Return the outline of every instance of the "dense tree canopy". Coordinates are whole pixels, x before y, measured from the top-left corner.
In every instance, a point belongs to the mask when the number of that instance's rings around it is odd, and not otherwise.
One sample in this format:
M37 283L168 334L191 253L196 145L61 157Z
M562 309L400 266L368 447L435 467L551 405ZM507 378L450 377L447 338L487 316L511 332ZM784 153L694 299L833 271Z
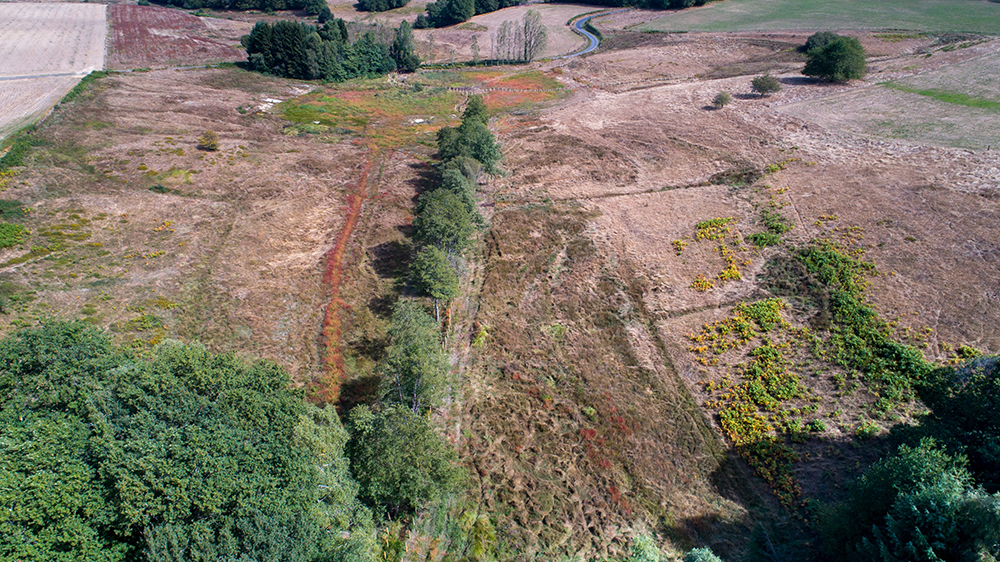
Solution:
M931 439L923 439L917 447L900 446L897 453L872 465L853 486L849 500L833 509L824 517L828 547L835 558L878 562L994 559L1000 553L1000 496L992 496L973 486L973 480L965 466L965 458L949 455Z
M280 21L273 24L258 22L249 34L242 37L241 42L247 52L249 64L253 70L290 78L339 81L360 77L369 77L385 74L397 68L412 70L420 64L413 50L413 43L408 24L401 25L391 46L380 41L371 27L363 25L353 32L359 37L351 43L347 24L341 19L329 19L319 28L306 24L289 21Z
M358 4L361 10L373 12L380 12L402 7L406 5L409 0L359 0Z
M394 517L402 513L409 513L428 502L439 499L456 490L462 481L462 472L458 465L455 451L430 424L426 418L404 406L389 406L377 412L362 404L351 411L349 426L352 437L348 444L348 451L354 476L361 486L360 495L373 509Z
M932 420L939 436L947 442L964 449L969 459L969 467L980 483L991 492L1000 491L1000 401L1000 356L992 355L973 359L959 368L945 367L936 370L919 394L933 411Z
M284 371L267 362L248 364L230 355L213 355L198 347L166 343L157 348L150 362L113 350L105 336L80 324L58 323L20 333L0 343L0 465L0 533L0 558L7 560L302 560L365 551L364 560L375 551L370 514L354 499L357 487L349 475L342 452L347 436L334 413L305 404Z

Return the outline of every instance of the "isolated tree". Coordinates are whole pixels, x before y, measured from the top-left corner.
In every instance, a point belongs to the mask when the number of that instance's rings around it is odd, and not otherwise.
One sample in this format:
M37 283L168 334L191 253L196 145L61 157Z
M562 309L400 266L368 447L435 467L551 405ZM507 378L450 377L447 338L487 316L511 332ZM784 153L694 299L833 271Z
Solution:
M397 29L393 43L390 49L390 54L395 62L398 69L408 72L413 72L419 67L420 61L415 52L415 43L413 37L412 31L409 22L403 21Z
M717 108L722 108L729 104L732 100L731 96L728 92L722 91L717 94L717 96L713 99L712 104Z
M844 82L854 79L862 78L866 73L865 53L863 47L859 41L852 37L839 37L825 45L814 49L807 53L808 59L802 74L809 76L814 76L826 80L837 82Z
M530 62L542 54L546 46L547 40L547 28L542 24L541 15L537 10L528 10L523 17L522 22L522 37L523 43L521 60L525 62Z
M766 96L781 90L781 84L776 78L767 73L756 77L752 80L752 91L758 94L762 97Z
M436 247L428 246L419 251L410 269L411 277L417 289L434 300L436 320L440 323L439 301L449 301L458 295L458 277L446 254Z
M219 147L219 139L217 134L211 130L206 130L198 139L197 148L207 151L217 151Z

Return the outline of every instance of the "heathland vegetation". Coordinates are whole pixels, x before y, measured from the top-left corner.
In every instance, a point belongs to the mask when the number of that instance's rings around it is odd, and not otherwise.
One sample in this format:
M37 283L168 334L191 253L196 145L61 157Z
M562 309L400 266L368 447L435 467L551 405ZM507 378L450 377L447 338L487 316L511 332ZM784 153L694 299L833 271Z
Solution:
M803 46L773 38L712 38L606 30L613 44L655 44L637 55L621 49L574 61L548 61L536 69L420 68L412 30L324 17L321 24L259 21L243 39L249 66L93 74L44 124L7 139L0 166L0 400L0 558L15 560L462 562L566 561L993 560L1000 556L1000 356L995 355L988 273L997 258L995 193L952 194L923 160L941 155L924 146L895 178L888 171L914 149L878 153L870 142L852 144L768 108L834 88L787 75L800 72L839 83L864 77L865 55L859 40L818 32ZM524 62L536 59L546 36L537 11L504 24L494 36L493 59ZM744 48L750 53L707 82L718 67L674 55L691 48L716 48L710 59ZM926 282L938 253L973 273ZM899 202L920 197L919 220L951 220L948 231L914 221ZM565 83L588 90L554 109L532 104L567 94ZM478 13L480 4L440 0L430 9ZM939 330L918 328L913 308L927 305ZM967 310L948 309L968 286L981 293ZM924 41L923 35L894 33L885 41ZM918 65L931 52L906 52L906 65ZM988 321L963 333L963 314ZM878 60L896 74L908 66ZM662 60L673 74L653 75ZM929 289L953 291L941 302ZM863 88L860 79L835 89Z

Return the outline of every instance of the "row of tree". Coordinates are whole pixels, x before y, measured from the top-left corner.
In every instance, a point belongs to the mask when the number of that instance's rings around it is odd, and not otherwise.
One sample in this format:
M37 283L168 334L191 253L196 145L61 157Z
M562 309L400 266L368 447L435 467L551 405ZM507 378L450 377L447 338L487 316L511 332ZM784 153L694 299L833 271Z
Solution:
M521 22L506 20L491 34L491 40L492 48L491 57L494 61L517 62L530 62L543 53L547 43L547 29L541 22L541 14L535 10L528 10L523 17Z
M439 130L437 136L438 151L441 159L439 166L440 179L434 187L422 194L418 202L413 223L415 229L414 238L418 248L410 273L413 284L419 292L434 299L436 315L439 319L440 303L458 295L458 276L456 270L463 252L468 248L477 224L483 221L476 208L475 196L479 178L484 172L495 173L501 154L498 144L487 126L488 114L481 96L471 96L464 111L461 125L457 128L445 127Z
M326 0L148 0L153 3L172 7L177 6L187 9L199 9L206 8L218 10L235 10L239 11L256 10L271 12L282 10L302 10L311 15L316 15L322 13L324 9L329 10Z
M296 79L317 79L340 81L358 77L371 77L385 74L394 70L413 71L419 66L419 59L415 53L412 31L408 23L404 22L389 34L382 26L353 23L349 24L341 19L329 19L320 27L289 21L280 21L273 24L259 21L249 34L242 37L241 42L247 52L249 65L253 70Z
M445 27L466 21L474 16L521 4L518 0L438 0L427 5L426 14L419 14L413 26L417 28ZM613 7L633 7L649 9L680 9L707 4L708 0L586 0L581 3ZM378 2L387 2L390 0L367 0Z

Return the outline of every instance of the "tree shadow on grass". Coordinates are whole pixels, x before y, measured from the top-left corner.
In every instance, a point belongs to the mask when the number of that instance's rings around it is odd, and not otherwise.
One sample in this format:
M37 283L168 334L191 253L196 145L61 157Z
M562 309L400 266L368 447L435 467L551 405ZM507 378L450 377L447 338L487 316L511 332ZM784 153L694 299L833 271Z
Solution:
M376 274L383 278L400 278L406 275L412 258L410 244L401 241L395 240L377 245L368 249L368 254L371 265Z

